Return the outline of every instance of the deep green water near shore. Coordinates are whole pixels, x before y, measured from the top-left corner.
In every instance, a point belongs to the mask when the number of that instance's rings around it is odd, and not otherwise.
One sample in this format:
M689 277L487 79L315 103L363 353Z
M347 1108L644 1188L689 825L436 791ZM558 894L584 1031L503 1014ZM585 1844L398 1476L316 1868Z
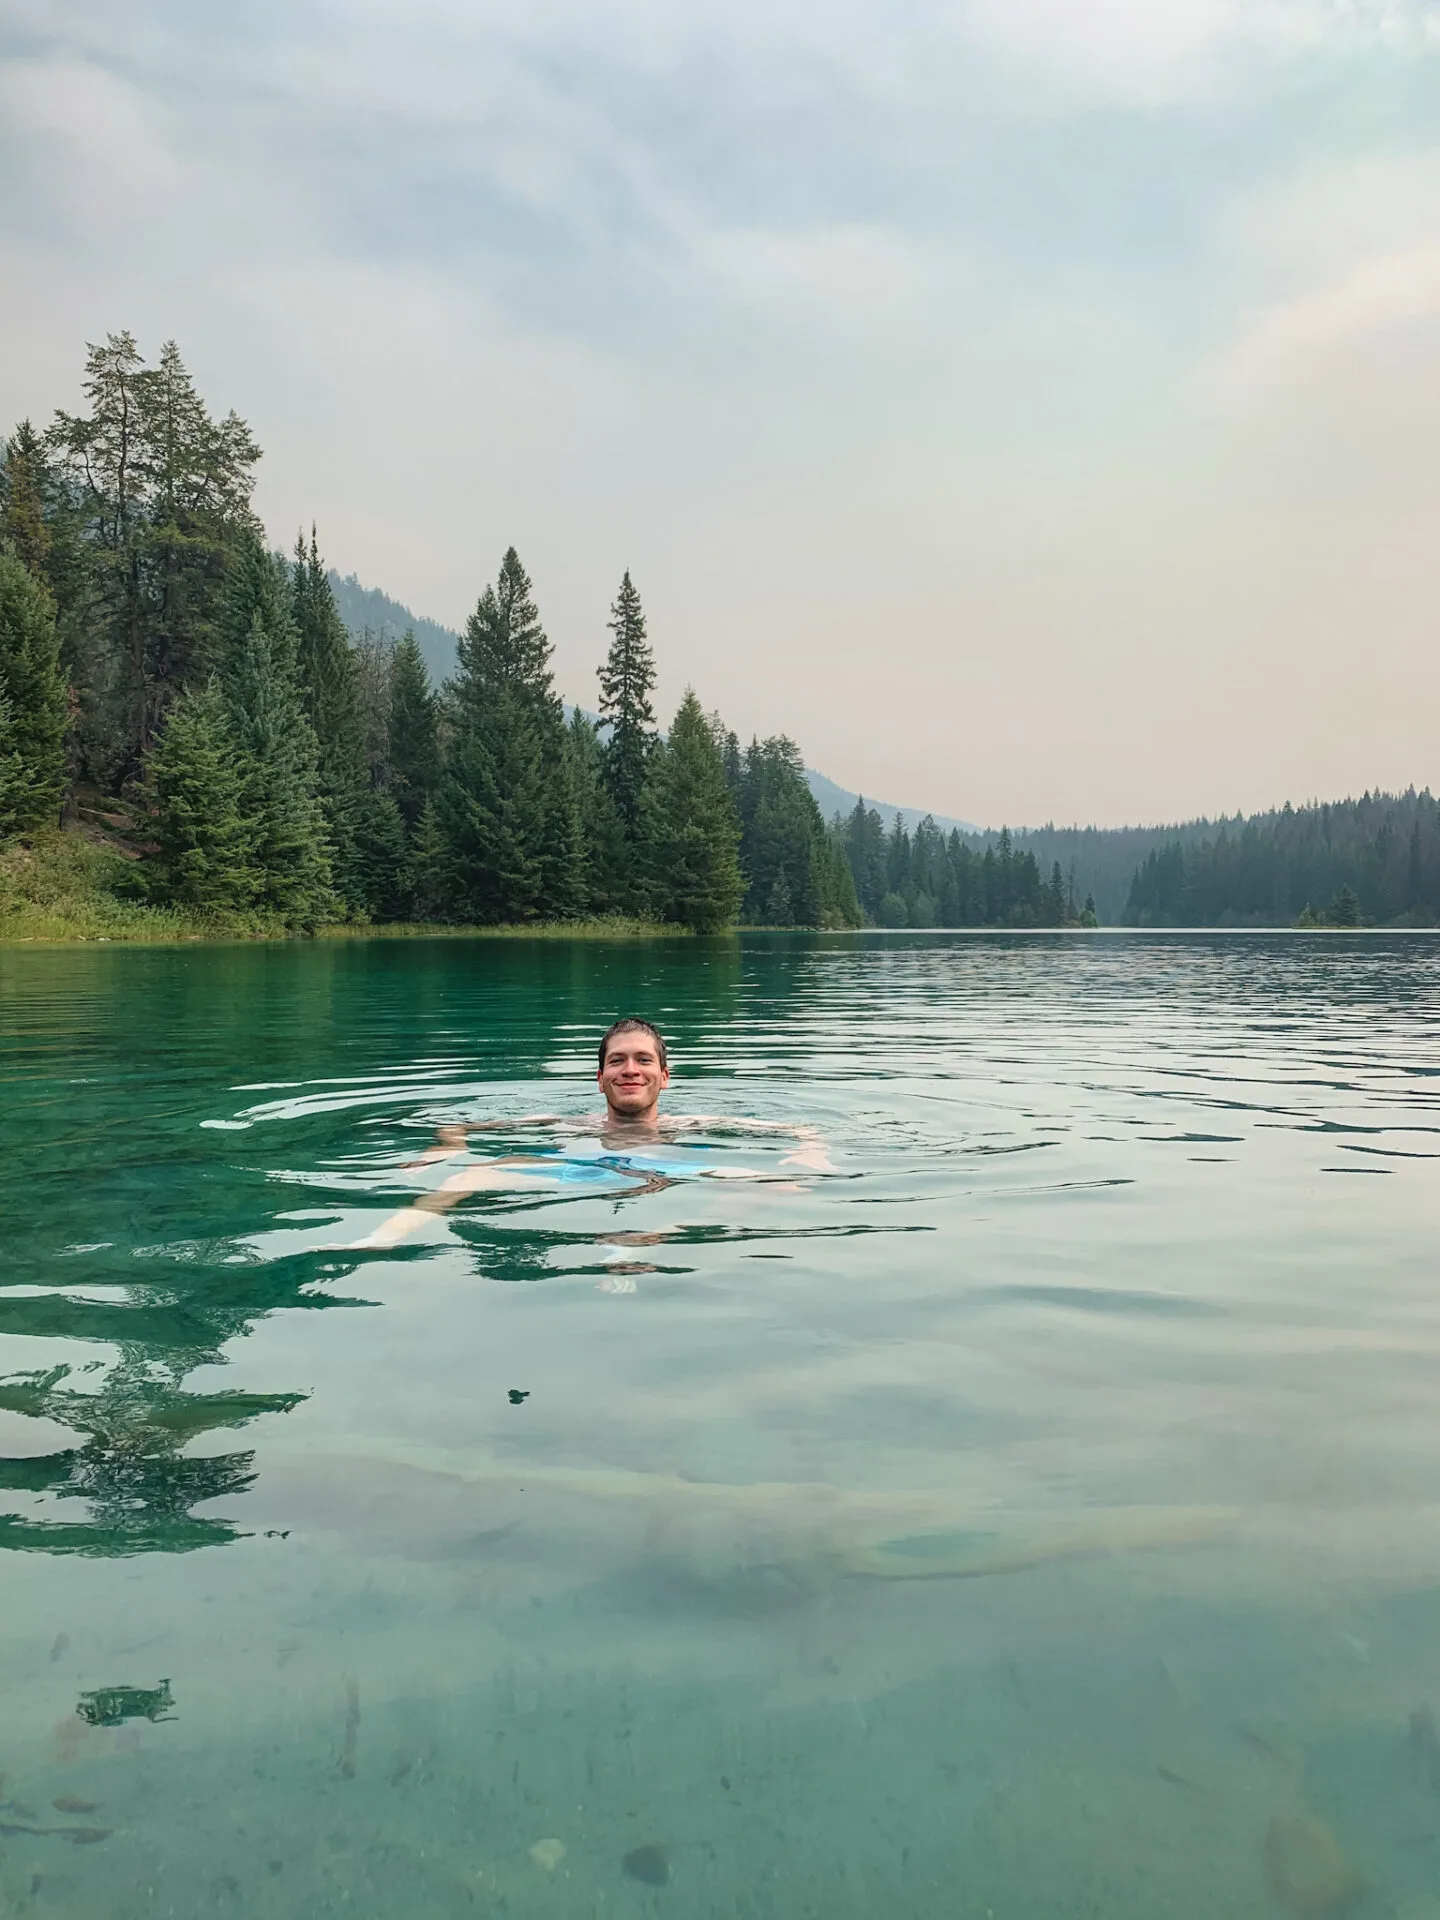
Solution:
M1440 1914L1440 1308L1440 939L1388 936L786 936L679 942L374 941L275 946L0 950L0 1914L358 1915L1266 1916L1319 1889L1313 1912ZM475 1196L392 1253L343 1250L436 1177L408 1166L444 1121L590 1110L592 1039L618 1009L649 1010L673 1037L675 1110L819 1124L838 1171L796 1174L782 1140L709 1133L680 1162L763 1179L680 1178L656 1193L545 1186ZM1276 1833L1302 1818L1311 1853L1276 1877ZM476 1140L483 1155L535 1145L521 1127Z

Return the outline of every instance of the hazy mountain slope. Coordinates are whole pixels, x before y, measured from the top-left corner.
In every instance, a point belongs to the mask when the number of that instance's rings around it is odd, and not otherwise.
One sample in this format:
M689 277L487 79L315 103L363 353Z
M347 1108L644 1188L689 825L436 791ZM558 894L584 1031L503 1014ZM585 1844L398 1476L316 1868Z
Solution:
M1045 827L1031 830L1013 829L1015 843L1032 849L1046 874L1057 858L1068 876L1073 866L1077 896L1093 893L1102 921L1117 922L1124 907L1132 876L1151 848L1174 839L1197 840L1214 830L1210 822L1198 821L1180 826L1110 829ZM453 630L417 614L379 589L364 587L354 575L343 577L332 570L330 580L341 616L354 636L368 630L393 641L412 627L436 686L454 671L458 636ZM853 812L857 796L814 769L807 769L807 780L825 819ZM912 829L925 810L867 797L866 802L890 828L898 812ZM936 814L936 824L947 833L954 827L981 848L995 833L964 821Z
M399 640L408 628L413 630L433 682L437 685L454 672L458 634L434 621L416 614L378 589L364 587L354 575L343 577L331 569L329 579L342 620L356 639L366 631L393 642Z
M827 821L838 811L843 817L853 811L858 796L854 792L844 789L821 773L807 767L806 774L811 791ZM889 830L897 813L902 813L911 829L923 816L925 810L872 799L865 795L867 809L875 811ZM963 835L981 831L972 824L942 815L934 815L935 824L947 833L957 827Z

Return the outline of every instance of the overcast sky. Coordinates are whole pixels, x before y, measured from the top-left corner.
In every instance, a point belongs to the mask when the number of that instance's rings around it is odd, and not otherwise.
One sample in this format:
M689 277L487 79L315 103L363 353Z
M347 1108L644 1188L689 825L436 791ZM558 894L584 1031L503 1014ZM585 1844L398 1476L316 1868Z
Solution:
M646 603L668 710L688 681L742 733L792 732L812 765L874 796L986 822L1153 820L1438 780L1440 746L1440 0L484 0L3 1L0 12L0 425L76 404L85 342L129 326L151 356L173 335L213 409L237 408L265 447L256 502L277 541L314 517L330 562L457 626L511 542L532 572L565 695L592 704L609 600L628 565Z

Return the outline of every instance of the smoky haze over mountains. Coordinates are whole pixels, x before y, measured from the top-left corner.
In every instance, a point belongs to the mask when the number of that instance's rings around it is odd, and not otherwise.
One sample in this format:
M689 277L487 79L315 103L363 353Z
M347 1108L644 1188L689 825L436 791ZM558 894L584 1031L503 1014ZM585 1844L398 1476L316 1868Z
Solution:
M415 613L379 589L364 587L354 575L342 576L332 569L328 574L338 610L354 638L368 633L393 644L408 630L413 631L436 687L454 672L458 634L453 630ZM849 813L860 796L812 769L806 769L810 787L827 820L836 812ZM877 810L888 829L898 812L914 822L927 810L865 797L867 806ZM977 831L970 823L936 813L935 823L947 831L954 826L969 834ZM576 702L586 711L592 711L593 699ZM572 696L578 689L562 689Z
M1057 862L1079 900L1092 895L1102 923L1115 925L1124 913L1133 876L1151 851L1173 843L1196 844L1215 831L1215 822L1200 818L1177 826L1164 823L1108 829L1047 825L1028 829L1022 821L1011 831L1016 848L1032 851L1044 874ZM408 630L414 631L434 683L438 686L455 671L457 632L417 614L379 589L364 587L353 575L343 577L332 569L329 578L341 616L354 637L369 634L393 644ZM815 769L806 767L807 781L826 819L850 815L860 796ZM994 843L1000 830L936 813L931 816L944 833L956 828L968 844L981 851ZM928 810L866 795L864 804L879 815L888 833L899 816L912 829Z
M587 688L621 572L630 568L662 655L659 706L672 713L687 682L744 737L783 731L852 789L940 803L981 819L1177 819L1431 778L1440 694L1433 565L1440 501L1440 37L1431 0L834 0L614 0L372 5L346 0L216 9L158 0L13 0L0 27L0 168L0 260L15 297L0 310L0 423L77 407L76 344L125 326L152 344L175 337L216 413L236 407L264 449L255 507L277 540L317 521L324 554L457 626L511 539L535 582L562 686Z

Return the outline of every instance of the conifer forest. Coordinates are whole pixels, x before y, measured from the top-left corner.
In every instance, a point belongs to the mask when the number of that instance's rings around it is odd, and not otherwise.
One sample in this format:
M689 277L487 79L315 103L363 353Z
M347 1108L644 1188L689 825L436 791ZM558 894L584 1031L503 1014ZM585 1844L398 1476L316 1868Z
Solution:
M786 736L742 742L692 689L664 720L655 710L656 662L638 586L623 572L604 623L609 636L593 693L577 689L567 718L534 585L513 546L502 554L461 634L454 674L436 686L412 632L395 641L346 629L313 526L283 555L271 551L251 503L259 447L241 417L211 414L172 342L149 365L128 332L88 350L81 411L13 429L0 468L0 838L11 879L64 839L89 859L88 879L116 898L226 931L305 931L345 922L492 926L621 919L714 932L736 923L784 927L1096 925L1095 875L1129 861L1123 919L1137 925L1434 923L1440 919L1440 822L1429 792L1291 810L1208 829L1070 835L1085 857L1062 861L1064 834L944 834L930 819L887 826L865 802L826 823L808 787L800 747Z

